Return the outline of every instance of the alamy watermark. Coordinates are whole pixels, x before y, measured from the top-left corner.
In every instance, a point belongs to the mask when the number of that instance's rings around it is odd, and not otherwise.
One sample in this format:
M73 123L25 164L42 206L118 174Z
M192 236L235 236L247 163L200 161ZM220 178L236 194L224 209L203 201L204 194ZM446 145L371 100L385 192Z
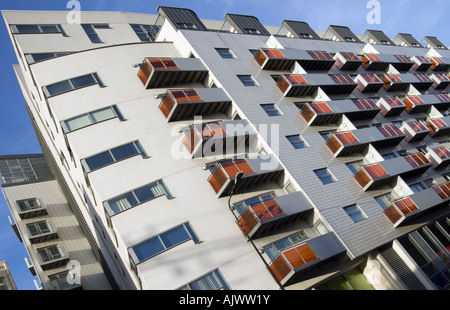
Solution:
M69 271L66 277L66 280L68 284L73 285L81 284L81 266L78 260L71 260L67 263L66 267Z
M381 3L377 0L368 0L366 8L370 10L366 16L366 20L368 24L381 24Z
M79 1L75 0L69 0L67 3L66 8L72 10L67 14L66 19L68 24L81 24L81 4Z

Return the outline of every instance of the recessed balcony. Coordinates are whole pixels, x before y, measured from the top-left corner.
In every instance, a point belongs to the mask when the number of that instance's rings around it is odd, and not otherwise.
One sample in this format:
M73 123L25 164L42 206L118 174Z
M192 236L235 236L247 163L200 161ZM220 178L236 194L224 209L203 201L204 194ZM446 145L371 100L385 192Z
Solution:
M267 194L251 198L234 204L234 208L239 214L237 223L244 235L253 238L257 238L263 236L268 233L274 228L300 219L306 212L313 210L313 207L302 192L296 192L287 195L275 197L273 195Z
M377 103L378 105L381 109L380 114L386 117L397 116L401 114L405 109L408 106L396 97L384 97L379 99Z
M255 158L238 159L230 160L225 160L217 162L212 173L208 179L208 181L216 193L218 197L228 196L230 194L234 184L237 173L242 172L242 176L236 183L234 191L235 193L244 191L256 186L273 182L277 182L279 177L284 173L284 171L280 164L272 157L267 159L260 157Z
M208 71L199 58L156 58L146 57L144 60L138 73L138 76L146 88L160 88L178 85L196 83L202 82L204 77L207 75Z
M361 93L376 93L383 87L384 83L376 74L359 74L355 79L358 85L357 88Z
M334 57L336 61L335 65L339 70L344 71L356 71L362 64L362 60L355 54L351 52L337 52Z
M406 135L405 140L405 141L410 142L414 142L423 140L430 132L430 130L427 126L423 121L411 120L412 121L407 121L403 122L402 128L402 132Z
M211 122L191 125L186 129L184 138L182 142L185 147L193 158L197 158L213 156L235 155L253 152L256 147L257 134L246 120L236 120L232 121L227 121Z
M168 90L160 104L159 108L169 122L192 119L197 116L211 115L217 113L225 113L231 103L230 99L223 89L219 88L196 88L194 89L186 89Z

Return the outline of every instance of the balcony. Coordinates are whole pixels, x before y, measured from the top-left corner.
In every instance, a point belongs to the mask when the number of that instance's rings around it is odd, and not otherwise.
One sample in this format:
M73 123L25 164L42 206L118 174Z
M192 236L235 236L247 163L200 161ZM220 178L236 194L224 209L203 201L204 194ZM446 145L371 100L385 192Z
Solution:
M361 57L362 61L362 66L368 71L386 71L389 67L390 63L383 60L382 60L380 56L376 54L366 53Z
M411 114L414 113L427 113L431 107L432 103L430 102L426 102L420 97L422 96L407 96L403 101L406 105L406 111Z
M397 116L401 114L405 109L407 105L395 97L383 97L385 98L380 98L377 104L381 109L380 114L386 117Z
M432 57L429 59L432 64L430 67L433 71L442 72L448 72L450 69L450 58Z
M341 244L339 240L335 237L334 233L331 232L323 235L318 236L300 244L296 244L281 251L269 265L270 268L276 277L283 286L287 286L299 282L311 268L325 264L334 258L344 255L345 249Z
M168 122L192 119L195 116L211 115L217 113L224 113L231 104L231 100L226 94L223 89L217 88L194 88L196 89L168 90L166 93L159 107L166 118Z
M446 117L433 119L429 119L427 122L427 126L429 127L430 131L430 136L434 138L439 136L446 135L450 133L450 117L448 116Z
M295 221L302 217L307 212L313 210L313 207L306 198L302 192L296 192L287 195L276 197L272 195L265 195L254 197L238 203L234 204L234 208L238 210L239 214L237 223L244 235L253 238L258 238L272 231L274 227L278 227L285 224Z
M295 63L295 59L291 59L285 56L285 50L284 52L278 49L260 48L254 58L256 62L260 65L263 70L290 70L291 66Z
M360 185L364 191L375 189L389 184L399 176L403 178L408 178L414 176L419 176L431 167L431 163L421 152L407 156L394 158L362 167L355 176L355 179Z
M54 269L59 267L66 266L70 259L59 247L53 246L49 246L49 247L38 249L38 256L40 261L40 265L43 270L47 270Z
M398 227L410 223L416 219L421 217L426 214L439 209L447 208L450 200L450 183L448 182L424 190L416 193L392 203L384 212L387 218L390 220L394 227Z
M25 257L25 261L26 265L30 272L33 276L36 276L36 272L35 267L33 263L29 258Z
M403 140L405 136L396 125L389 124L377 127L364 128L352 131L336 133L332 135L325 145L331 150L335 157L350 155L364 152L369 143L378 148L391 147L398 145Z
M402 128L402 132L406 135L405 140L405 141L410 142L414 142L423 140L430 132L430 130L425 123L421 121L412 120L410 121L403 122Z
M441 90L443 90L447 88L450 84L450 80L447 74L436 74L438 73L431 75L431 79L434 81L433 85L432 85L434 89Z
M19 204L18 214L21 219L26 219L39 217L44 215L48 215L46 206L41 205L37 200L37 204L31 205L27 205L27 206Z
M441 110L448 110L446 109L450 108L450 96L447 94L435 94L431 95L425 95L427 98L428 96L433 99L437 99L438 100L433 100L433 105L436 109Z
M415 56L411 57L411 59L414 63L413 67L412 67L414 70L424 72L428 70L433 64L433 63L423 56Z
M35 244L52 240L58 238L57 230L53 230L49 223L45 222L39 222L30 227L30 225L26 225L29 231L29 239L31 244Z
M384 83L376 74L359 74L355 79L358 85L357 88L361 93L376 93L383 87Z
M429 151L426 155L428 159L432 162L432 169L437 169L445 167L449 165L450 163L450 150L445 146L440 146L438 147L428 147Z
M388 60L393 67L400 72L407 72L413 67L414 63L408 56L404 55L385 55L385 57L389 57L391 59L389 60ZM384 56L383 59L385 59Z
M384 83L383 87L386 91L391 92L405 92L409 89L410 83L406 82L401 79L399 75L395 74L385 74L382 79Z
M186 135L182 142L185 147L193 158L198 158L212 156L234 155L247 153L252 151L256 147L254 142L257 138L257 134L246 120L235 120L233 121L224 121L204 123L191 125L186 131Z
M349 52L337 52L334 57L336 61L335 65L339 70L344 71L355 71L362 65L362 61L356 54Z
M328 95L347 95L351 94L358 84L347 74L330 75L326 74L310 74L306 76L296 74L294 75L282 75L277 82L278 87L286 97L313 97L319 87Z
M208 72L206 68L202 63L200 59L194 58L152 58L145 58L138 73L138 76L146 88L161 88L185 84L197 83L201 82Z
M266 184L272 182L276 182L280 176L285 172L278 162L273 162L274 158L270 157L271 162L269 162L261 157L253 158L227 160L217 162L212 173L208 179L208 181L216 193L219 198L221 197L230 195L235 179L236 174L239 172L243 173L242 177L238 180L235 189L235 193L244 191L258 185Z
M324 51L315 51L309 50L305 52L307 52L308 56L301 59L297 59L297 61L305 71L329 71L332 67L334 65L335 61L330 54Z

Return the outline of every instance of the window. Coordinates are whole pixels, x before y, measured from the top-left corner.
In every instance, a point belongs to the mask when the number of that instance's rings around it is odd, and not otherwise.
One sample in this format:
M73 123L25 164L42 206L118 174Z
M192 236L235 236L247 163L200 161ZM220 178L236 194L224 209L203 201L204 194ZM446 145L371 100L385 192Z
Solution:
M397 155L393 152L391 153L384 154L381 156L385 159L383 160L387 160L392 159L397 157Z
M291 184L293 183L288 183L285 187L286 192L288 193L292 193L297 192L297 191L293 185Z
M315 170L314 172L319 179L321 180L324 185L338 181L336 179L327 168L325 168L323 169Z
M265 194L247 199L241 202L234 204L234 207L239 213L241 215L246 211L247 207L251 207L274 199L274 194L272 193L267 193L269 194Z
M6 284L6 282L4 278L5 277L0 277L0 291L3 290L8 290L8 288Z
M189 29L193 30L198 28L192 23L177 23L177 27L180 29Z
M10 28L12 33L15 34L43 34L60 33L64 36L67 36L63 29L61 25L57 24L50 24L46 25L11 25Z
M29 211L43 208L41 204L38 199L34 198L30 199L29 199L18 201L17 200L18 209L19 207L19 212L25 212Z
M319 132L319 133L325 141L328 141L332 135L337 131L335 130L331 130L329 131L323 131Z
M432 188L435 184L436 186L436 181L432 178L428 178L430 179L426 179L423 181L428 188ZM449 179L445 177L443 178L446 178L447 181L449 181Z
M421 182L417 182L417 183L410 184L409 186L411 190L415 193L422 191L426 189L425 184L424 186Z
M132 263L137 264L143 261L151 258L176 246L189 240L193 240L195 244L199 243L199 239L197 237L194 233L189 223L184 223L165 232L155 236L140 243L130 248L129 251Z
M286 248L298 243L299 243L309 238L307 234L302 230L301 231L286 237L278 240L275 242L264 247L264 249L267 254L271 259L271 260L275 259L279 252Z
M232 59L236 58L234 54L233 54L229 48L216 48L216 50L220 56L224 59Z
M160 29L160 27L156 25L146 25L132 24L130 25L137 35L141 41L146 42L151 42L155 41L157 35Z
M50 246L38 249L37 250L38 255L40 259L43 263L59 259L64 257L64 256L60 248L56 245L51 245L53 246Z
M309 146L300 135L294 135L292 136L288 136L286 137L295 149L300 149L309 147Z
M81 25L87 35L93 44L94 43L103 43L102 39L100 37L96 31L96 29L111 29L110 25L108 24L83 24Z
M360 161L349 162L351 163L346 163L347 167L351 170L354 175L356 175L358 172L363 166L364 165L363 160L358 160Z
M246 86L256 86L258 85L254 79L251 75L238 75L238 77L245 87Z
M50 53L40 53L26 54L26 58L29 64L31 64L42 61L62 56L69 54L68 52L54 52Z
M325 224L323 222L319 222L314 226L317 232L321 235L327 234L329 231Z
M218 269L217 269L187 284L178 290L229 290L229 287L222 276Z
M257 56L256 55L258 52L258 50L250 49L249 51L253 56Z
M82 163L84 167L86 172L89 172L106 166L114 163L134 156L140 154L145 159L146 155L138 141L135 141L106 151L82 160Z
M275 105L276 104L261 104L261 106L265 112L266 112L268 116L272 117L273 116L280 116L282 115L280 111Z
M51 84L43 87L44 94L48 97L54 96L70 91L81 88L98 84L100 87L104 87L103 83L100 79L97 73L89 74L70 79Z
M48 276L50 284L53 290L60 290L69 289L76 285L77 284L69 284L67 280L67 278L69 271L67 270L62 272Z
M109 106L111 107L104 108L75 117L67 120L62 123L63 130L67 133L97 123L114 118L119 118L119 120L125 120L116 106Z
M258 30L254 28L244 28L244 33L249 34L258 34L258 35L260 34L259 30Z
M104 203L105 207L108 212L110 216L129 209L145 202L152 200L161 196L165 196L169 199L173 198L165 185L162 180L159 180L121 195L118 197L109 200Z
M344 206L344 211L348 214L353 221L355 223L359 222L367 218L367 217L362 211L356 204L355 204L345 207Z
M44 234L47 234L53 231L50 225L47 221L38 221L40 222L30 223L26 225L26 226L31 237L32 236L36 236Z
M383 209L384 210L395 200L392 194L391 193L388 193L375 197L374 198Z

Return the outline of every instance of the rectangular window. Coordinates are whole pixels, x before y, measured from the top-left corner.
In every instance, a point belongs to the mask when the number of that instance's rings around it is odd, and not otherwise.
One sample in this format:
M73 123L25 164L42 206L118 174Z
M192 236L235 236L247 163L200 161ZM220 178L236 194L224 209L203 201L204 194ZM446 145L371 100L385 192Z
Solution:
M243 84L245 86L258 86L257 82L254 79L251 75L239 75L237 76Z
M109 215L111 216L134 207L138 205L162 196L166 196L170 200L172 196L165 185L162 180L154 182L126 193L120 196L109 200L104 203L106 209Z
M261 106L265 112L266 112L268 116L272 117L273 116L280 116L282 115L280 111L275 105L276 104L261 104Z
M345 207L344 206L344 211L348 214L353 221L355 223L359 222L367 218L367 217L362 211L356 204L355 204Z
M158 33L160 29L160 27L156 25L148 25L132 24L130 25L137 35L141 41L146 42L154 42Z
M264 250L272 260L276 258L276 257L282 250L304 241L309 238L305 231L301 230L291 235L278 240L273 243L268 245L264 247Z
M22 24L23 25L11 25L10 28L12 33L15 34L43 34L60 33L64 36L67 36L62 27L60 24L37 25L30 24L26 25Z
M409 186L411 190L415 193L422 191L426 189L426 188L427 187L420 182L416 182L418 183L410 184Z
M319 169L314 171L314 172L319 179L321 180L324 185L338 181L336 179L327 168L323 168L325 169Z
M196 243L199 243L199 239L197 237L194 233L189 223L184 223L165 232L155 236L140 243L128 249L131 259L131 263L137 264L153 257L187 241L192 240Z
M346 163L347 167L351 170L354 175L356 175L363 166L364 164L363 160L358 160L360 161L349 162L351 163Z
M388 206L395 200L391 193L388 193L375 197L374 198L383 209L383 210L387 209Z
M44 234L47 234L53 231L50 225L47 221L38 221L40 222L30 223L26 225L30 236L36 236Z
M319 132L319 133L325 141L328 141L332 135L337 131L335 130L331 130L329 131L323 131Z
M71 53L65 52L54 52L50 53L40 53L26 54L25 56L29 64L31 64L42 61L66 55Z
M104 108L75 117L62 122L62 126L65 133L67 133L97 123L110 119L117 118L120 120L125 120L116 106L109 106L111 107Z
M40 259L43 263L59 259L64 257L64 256L60 248L56 245L51 245L53 246L50 246L38 249L37 250L38 255Z
M234 54L233 54L229 48L216 48L216 50L220 56L224 59L234 59L236 58Z
M140 144L138 141L135 141L121 146L119 146L111 149L87 158L83 159L82 162L84 168L86 172L89 172L128 158L141 154L143 158L147 157Z
M97 29L111 29L110 25L108 24L82 24L81 26L93 44L94 43L103 43L102 39L101 39L96 30Z
M295 149L300 149L309 147L309 146L300 135L294 135L290 136L286 136L286 137Z
M18 209L19 207L19 212L25 212L29 211L43 208L41 204L38 199L34 198L30 199L29 199L18 201L17 200Z
M180 29L189 29L194 30L198 28L192 23L177 23L177 27Z
M179 290L228 290L230 289L228 285L225 281L218 269L217 269L189 283L178 289Z
M94 85L98 84L101 88L105 86L99 77L97 73L91 73L86 75L85 75L51 84L43 87L44 94L48 97L55 96L66 92L85 87Z

